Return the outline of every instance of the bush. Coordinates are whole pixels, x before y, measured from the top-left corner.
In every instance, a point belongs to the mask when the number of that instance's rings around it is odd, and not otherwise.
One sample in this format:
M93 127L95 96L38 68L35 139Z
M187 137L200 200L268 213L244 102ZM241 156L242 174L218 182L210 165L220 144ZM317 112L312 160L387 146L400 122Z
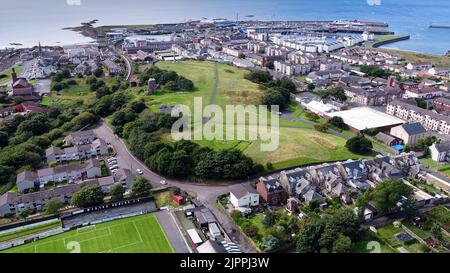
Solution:
M345 125L344 121L341 117L335 116L334 116L327 122L330 124L340 129L344 129Z
M327 132L328 128L324 125L316 124L318 125L314 125L314 127L317 131L322 132Z
M261 84L262 83L266 83L273 80L272 76L269 72L265 71L252 71L244 76L245 78L246 79L253 82Z
M355 153L362 154L368 153L372 150L373 146L371 141L363 136L355 136L347 141L345 146L351 151Z
M308 111L305 114L306 118L312 121L316 121L320 119L320 116L312 112Z

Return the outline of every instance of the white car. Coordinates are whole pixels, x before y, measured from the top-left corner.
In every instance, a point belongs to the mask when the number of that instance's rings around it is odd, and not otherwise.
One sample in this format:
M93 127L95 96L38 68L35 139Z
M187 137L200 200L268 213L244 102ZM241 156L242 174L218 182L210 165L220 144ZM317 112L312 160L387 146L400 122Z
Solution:
M118 165L113 165L108 168L111 170L118 169L119 168Z
M115 161L111 161L107 164L112 165L117 165L117 161L113 160Z
M107 159L108 162L115 161L118 159L114 157L111 157Z
M165 185L168 183L164 180L162 180L161 179L160 184Z
M139 175L143 175L143 171L141 169L137 169L137 172Z
M118 169L115 169L111 170L111 172L112 174L116 174L118 171Z

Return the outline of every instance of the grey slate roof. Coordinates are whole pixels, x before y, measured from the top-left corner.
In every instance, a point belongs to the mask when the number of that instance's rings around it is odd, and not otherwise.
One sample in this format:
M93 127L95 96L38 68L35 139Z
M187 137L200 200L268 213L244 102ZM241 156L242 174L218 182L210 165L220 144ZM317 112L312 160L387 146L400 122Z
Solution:
M434 144L434 145L438 152L443 153L441 152L446 152L450 151L450 142L443 142L445 143Z
M409 134L407 135L416 135L426 133L426 129L419 123L418 122L416 123L406 123L399 126L402 126L404 130Z
M25 181L34 181L34 182L38 181L38 177L36 172L32 171L26 171L19 173L17 176L16 182L19 183Z
M251 187L250 185L246 184L240 184L242 185L238 185L236 188L231 191L235 197L239 199L240 198L245 196L250 193L258 194L256 190Z

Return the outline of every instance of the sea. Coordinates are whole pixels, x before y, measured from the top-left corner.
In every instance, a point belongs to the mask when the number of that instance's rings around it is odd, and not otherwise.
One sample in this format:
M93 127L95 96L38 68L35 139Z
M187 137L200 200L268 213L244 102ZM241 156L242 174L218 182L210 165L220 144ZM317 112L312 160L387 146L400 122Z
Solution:
M450 0L444 0L125 0L23 0L3 1L0 6L0 48L11 47L11 43L18 43L27 47L37 45L40 41L41 45L64 45L90 42L91 40L75 32L65 30L61 28L77 26L82 22L98 19L97 25L141 24L182 22L190 20L221 18L245 20L251 19L262 20L351 20L356 19L368 21L377 21L390 23L389 29L397 34L409 34L412 39L385 46L394 49L435 54L445 54L450 48L450 29L429 28L430 24L450 25Z

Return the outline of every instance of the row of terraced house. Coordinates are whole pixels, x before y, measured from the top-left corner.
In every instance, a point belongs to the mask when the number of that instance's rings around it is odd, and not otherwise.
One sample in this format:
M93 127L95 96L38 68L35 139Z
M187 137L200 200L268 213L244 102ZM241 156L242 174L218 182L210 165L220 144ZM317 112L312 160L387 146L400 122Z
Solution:
M48 164L60 164L34 170L27 170L18 174L16 180L17 192L8 192L0 196L0 217L9 214L17 213L24 209L41 210L48 201L54 198L58 199L65 203L69 203L72 195L86 185L97 185L101 187L104 192L108 192L114 184L120 184L126 188L130 188L135 180L135 177L130 170L121 168L113 175L103 174L98 156L108 155L108 146L106 142L98 138L92 130L87 130L73 133L64 138L65 145L74 145L66 148L50 147L46 152Z

